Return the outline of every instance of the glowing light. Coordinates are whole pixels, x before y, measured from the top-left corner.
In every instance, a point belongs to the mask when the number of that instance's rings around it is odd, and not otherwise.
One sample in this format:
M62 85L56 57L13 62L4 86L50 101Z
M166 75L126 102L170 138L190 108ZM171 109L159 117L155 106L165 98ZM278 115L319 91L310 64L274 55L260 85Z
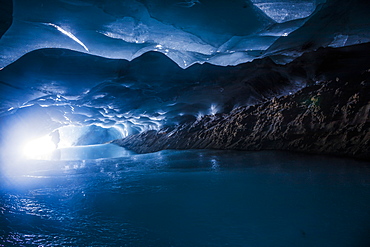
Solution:
M63 34L67 36L79 44L88 52L89 52L89 50L84 43L79 40L76 36L60 27L61 26L58 26L52 23L43 23L46 25L51 26L55 28Z
M51 156L53 152L56 148L51 136L45 136L31 141L26 144L23 148L23 154L26 158L31 159L36 159L41 160L50 159Z
M214 115L218 113L217 105L213 104L212 104L210 108L210 110L209 110L211 115Z

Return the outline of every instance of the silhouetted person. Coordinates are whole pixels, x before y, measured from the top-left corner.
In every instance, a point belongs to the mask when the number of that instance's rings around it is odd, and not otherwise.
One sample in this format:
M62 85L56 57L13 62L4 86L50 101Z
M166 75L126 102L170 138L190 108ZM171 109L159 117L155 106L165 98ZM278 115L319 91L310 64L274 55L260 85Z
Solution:
M56 130L54 131L50 134L52 142L54 143L56 148L58 148L58 145L60 141L60 137L59 130Z
M60 135L59 130L56 130L54 131L48 135L51 136L51 139L54 144L56 148L57 149L53 151L52 156L52 160L60 160L61 156L61 151L62 150L58 149L58 145L60 141Z

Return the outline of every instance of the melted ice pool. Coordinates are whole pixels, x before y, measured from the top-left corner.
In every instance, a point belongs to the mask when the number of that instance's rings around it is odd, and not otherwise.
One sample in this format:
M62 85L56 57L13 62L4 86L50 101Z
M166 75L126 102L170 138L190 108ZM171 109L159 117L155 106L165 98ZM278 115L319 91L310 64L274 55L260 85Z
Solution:
M370 164L353 160L279 152L247 152L190 150L186 151L165 151L151 154L135 155L119 158L79 161L29 161L13 170L3 169L0 182L0 245L39 246L248 246L317 246L370 246Z

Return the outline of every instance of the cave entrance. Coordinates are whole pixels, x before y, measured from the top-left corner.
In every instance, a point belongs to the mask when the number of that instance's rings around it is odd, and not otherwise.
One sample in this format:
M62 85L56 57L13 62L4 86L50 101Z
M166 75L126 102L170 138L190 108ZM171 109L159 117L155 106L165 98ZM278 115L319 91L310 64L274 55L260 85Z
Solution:
M23 153L26 159L41 160L80 160L122 157L129 155L129 152L119 146L109 143L113 140L125 137L124 136L123 131L116 127L111 127L107 128L94 125L87 126L66 126L56 129L49 134L31 141L24 146Z

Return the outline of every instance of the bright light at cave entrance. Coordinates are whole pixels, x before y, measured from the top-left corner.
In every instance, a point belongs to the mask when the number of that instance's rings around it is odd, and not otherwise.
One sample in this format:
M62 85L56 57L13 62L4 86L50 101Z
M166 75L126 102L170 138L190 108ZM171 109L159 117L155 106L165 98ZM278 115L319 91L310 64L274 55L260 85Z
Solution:
M47 136L42 137L31 141L26 144L23 149L23 153L26 158L31 159L48 159L56 148L51 136L47 135Z

